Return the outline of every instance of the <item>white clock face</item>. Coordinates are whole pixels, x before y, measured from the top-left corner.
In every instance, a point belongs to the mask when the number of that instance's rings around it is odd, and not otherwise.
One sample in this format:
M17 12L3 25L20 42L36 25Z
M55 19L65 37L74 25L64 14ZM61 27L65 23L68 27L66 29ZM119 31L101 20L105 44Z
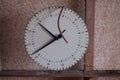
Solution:
M62 70L70 67L79 61L82 57L86 51L88 46L88 39L89 41L87 28L85 25L84 21L73 11L67 8L59 7L50 7L42 10L33 16L29 22L26 28L25 33L25 43L27 51L30 56L35 62L44 67L53 70Z

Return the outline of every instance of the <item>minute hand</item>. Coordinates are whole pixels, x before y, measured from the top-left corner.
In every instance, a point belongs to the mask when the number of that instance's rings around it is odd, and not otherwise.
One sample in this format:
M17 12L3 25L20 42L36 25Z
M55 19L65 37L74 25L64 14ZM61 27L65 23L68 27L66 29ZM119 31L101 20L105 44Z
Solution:
M51 41L49 42L45 45L40 48L34 52L33 51L32 55L36 53L41 50L55 41L61 38L62 36L60 33L58 36ZM64 29L62 33L65 31Z
M40 23L38 23L41 27L47 31L52 37L56 38L56 36L54 35L46 28Z

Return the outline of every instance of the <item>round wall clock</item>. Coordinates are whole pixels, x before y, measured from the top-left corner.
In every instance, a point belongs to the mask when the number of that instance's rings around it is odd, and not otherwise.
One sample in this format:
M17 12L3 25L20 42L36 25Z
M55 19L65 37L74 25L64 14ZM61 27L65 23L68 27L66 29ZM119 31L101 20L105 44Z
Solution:
M53 70L62 70L70 67L78 62L83 56L87 49L88 45L88 40L89 40L87 27L86 26L84 22L77 13L76 13L68 8L62 7L50 7L43 9L34 15L29 22L25 30L25 41L26 49L31 58L37 63L48 69Z

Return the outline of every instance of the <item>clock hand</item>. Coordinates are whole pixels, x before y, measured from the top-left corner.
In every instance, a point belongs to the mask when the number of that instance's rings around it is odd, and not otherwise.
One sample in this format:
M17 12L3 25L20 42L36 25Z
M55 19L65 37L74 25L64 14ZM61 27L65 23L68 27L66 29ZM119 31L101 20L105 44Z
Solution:
M57 36L52 40L45 45L40 48L31 54L32 55L36 53L44 48L55 41L61 38L63 36L60 34ZM61 32L64 33L66 31L64 30Z
M56 36L54 35L46 28L40 23L38 23L41 27L47 31L52 37L56 38Z
M68 42L64 36L63 35L60 28L60 17L62 13L64 6L63 6L58 17L58 19L57 23L59 32L66 43L68 43Z

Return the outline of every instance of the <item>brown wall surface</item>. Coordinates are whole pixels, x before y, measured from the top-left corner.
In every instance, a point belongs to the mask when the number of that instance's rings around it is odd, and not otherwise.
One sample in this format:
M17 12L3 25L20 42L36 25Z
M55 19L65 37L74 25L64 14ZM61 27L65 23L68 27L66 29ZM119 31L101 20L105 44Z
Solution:
M2 20L1 18L2 14L1 8L2 6L2 2L0 0L0 72L1 70L1 53L2 41L2 24L1 26Z
M39 70L40 69L44 69L35 64L29 57L26 52L23 43L24 45L24 30L27 23L33 15L41 9L45 7L57 5L64 5L70 8L71 8L80 14L83 19L85 18L83 5L81 2L83 1L84 4L84 1L85 0L57 0L57 2L54 0L0 0L0 24L0 31L2 38L0 44L2 43L2 45L0 48L2 52L2 69L17 69L21 70L31 69L35 69ZM95 27L94 50L94 69L101 70L108 70L112 69L113 70L120 69L120 25L120 0L96 0L95 5ZM47 80L49 78L0 78L0 80L34 80L43 79ZM102 79L109 80L120 80L117 78L99 78L99 80L104 80ZM80 4L76 5L76 1L80 2L78 3ZM56 78L51 78L49 79L53 80ZM64 80L62 79L56 79L59 80ZM76 8L77 6L77 10Z
M100 77L98 78L92 78L89 80L120 80L120 77Z
M40 66L39 66L34 62L32 60L26 52L24 42L24 31L27 24L31 17L37 12L43 8L45 8L51 6L63 6L63 5L70 8L80 14L80 15L84 20L85 16L85 1L83 0L56 0L58 1L54 0L1 0L2 5L1 7L2 11L1 21L2 19L1 25L3 29L2 31L3 35L2 40L2 69L23 70L29 70L34 69L36 70L45 69ZM83 68L80 64L80 63L84 61L82 60L79 64L73 67L71 68L74 69L77 67L77 69L83 69ZM81 4L76 4L76 3L80 3Z
M120 70L120 0L96 0L95 13L95 30L94 30L95 32L94 37L95 35L94 42L94 67L95 65L94 69L96 68L98 70Z
M32 60L27 53L25 49L24 42L24 31L27 24L31 17L37 12L43 8L45 8L51 6L63 6L70 8L75 11L84 19L85 19L85 1L83 0L0 0L0 27L2 35L1 43L2 43L1 47L0 47L2 54L2 59L1 57L2 63L2 70L10 69L11 70L38 70L45 69L40 66L39 66L34 62ZM66 78L31 78L32 77L25 78L21 77L23 78L6 77L2 77L0 80L69 80ZM85 62L83 58L79 63L72 67L71 69L83 69L83 66L81 66L81 63ZM71 80L77 80L72 78Z
M95 23L94 30L95 28L94 33L94 70L120 70L120 0L95 0ZM120 80L120 77L101 77L97 78L93 78L89 80Z

